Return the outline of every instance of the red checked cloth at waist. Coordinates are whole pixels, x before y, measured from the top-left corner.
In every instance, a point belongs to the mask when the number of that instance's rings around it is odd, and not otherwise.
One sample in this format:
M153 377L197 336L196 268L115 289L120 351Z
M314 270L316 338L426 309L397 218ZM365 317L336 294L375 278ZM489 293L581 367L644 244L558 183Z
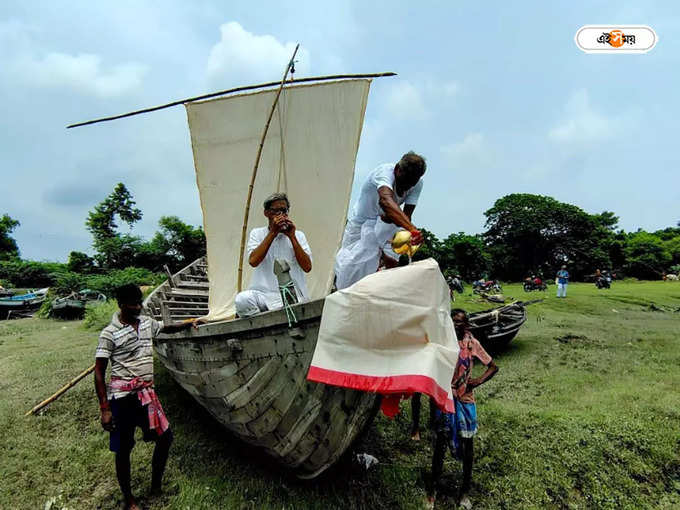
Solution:
M367 276L350 286L326 297L316 347L307 377L311 381L382 394L389 397L383 400L383 410L389 417L398 409L398 396L407 396L415 392L427 394L434 399L438 407L448 412L454 412L451 383L458 356L459 348L450 314L450 296L448 286L435 260L428 259L407 266L378 272Z
M135 391L140 402L143 406L147 406L149 424L149 428L156 431L161 436L169 427L169 423L158 398L153 388L153 383L149 381L145 381L138 377L131 380L127 380L119 378L111 378L110 385L111 388L121 391L131 392Z

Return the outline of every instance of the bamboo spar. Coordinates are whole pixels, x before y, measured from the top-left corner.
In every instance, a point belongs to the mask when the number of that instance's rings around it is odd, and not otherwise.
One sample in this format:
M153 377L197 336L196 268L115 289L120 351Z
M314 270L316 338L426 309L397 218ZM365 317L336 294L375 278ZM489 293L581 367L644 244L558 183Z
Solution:
M242 280L244 251L249 213L254 185L261 156L262 151L268 130L270 124L280 96L284 86L288 74L294 62L295 57L299 47L298 43L287 66L271 108L260 142L257 153L247 197L240 247L237 287L238 292L242 292Z
M68 129L95 124L129 117L152 112L192 102L204 100L240 92L276 86L281 83L277 81L254 85L244 86L234 88L211 93L178 100L168 103L112 116L95 119L72 124L65 127ZM295 84L317 81L387 77L396 76L395 72L383 72L381 73L357 74L346 74L330 75L302 78L295 78Z
M74 386L82 379L95 370L95 365L93 365L84 371L64 386L53 395L40 403L27 412L24 416L28 416L34 414L47 405L57 399L69 389Z

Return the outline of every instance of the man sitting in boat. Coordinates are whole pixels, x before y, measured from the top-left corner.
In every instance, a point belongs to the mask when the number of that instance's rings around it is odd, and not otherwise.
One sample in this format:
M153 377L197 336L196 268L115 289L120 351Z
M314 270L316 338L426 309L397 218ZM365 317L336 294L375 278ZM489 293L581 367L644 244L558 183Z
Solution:
M290 267L290 275L294 283L298 301L308 300L308 293L304 273L311 271L312 265L311 251L304 232L298 230L288 215L290 204L286 193L273 193L264 202L264 215L268 220L268 227L255 228L250 232L247 248L250 266L254 267L249 289L241 292L235 297L235 309L239 317L247 317L258 313L283 307L277 279L273 269L275 260L286 260Z
M389 163L378 166L372 171L362 185L359 198L354 208L353 214L346 226L340 250L337 255L335 264L336 288L341 289L347 287L369 274L376 272L381 262L381 256L386 267L396 267L399 257L392 250L389 242L397 231L402 228L411 232L411 243L415 245L423 242L422 233L412 224L411 219L423 186L423 176L427 166L423 157L411 151L404 155L397 164Z

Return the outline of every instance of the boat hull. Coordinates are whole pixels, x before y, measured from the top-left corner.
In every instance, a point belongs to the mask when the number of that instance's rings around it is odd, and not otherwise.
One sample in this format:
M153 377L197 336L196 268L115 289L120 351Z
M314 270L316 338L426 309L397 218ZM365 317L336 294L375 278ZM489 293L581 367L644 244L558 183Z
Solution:
M174 379L227 429L244 441L261 448L283 465L293 470L300 478L313 478L337 461L361 432L372 420L378 410L379 398L376 394L362 392L307 381L306 377L316 344L323 307L323 299L293 306L297 322L290 327L284 310L264 313L254 317L203 325L197 330L188 330L180 333L159 335L154 344L157 355ZM154 292L150 299L159 302L158 293Z

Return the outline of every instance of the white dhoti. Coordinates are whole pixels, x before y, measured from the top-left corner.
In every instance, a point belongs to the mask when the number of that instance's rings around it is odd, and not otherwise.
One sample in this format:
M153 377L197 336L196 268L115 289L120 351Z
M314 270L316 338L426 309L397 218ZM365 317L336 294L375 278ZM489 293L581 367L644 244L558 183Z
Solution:
M346 226L340 250L336 256L335 266L336 282L337 289L343 289L353 284L369 274L375 273L379 266L381 253L385 252L390 257L398 259L397 255L392 251L390 243L395 233L399 230L398 226L386 223L379 218L373 220L367 220L360 224L350 220Z
M235 310L239 317L246 317L270 310L275 310L283 307L280 293L269 292L265 292L258 290L246 290L237 294L235 300Z

